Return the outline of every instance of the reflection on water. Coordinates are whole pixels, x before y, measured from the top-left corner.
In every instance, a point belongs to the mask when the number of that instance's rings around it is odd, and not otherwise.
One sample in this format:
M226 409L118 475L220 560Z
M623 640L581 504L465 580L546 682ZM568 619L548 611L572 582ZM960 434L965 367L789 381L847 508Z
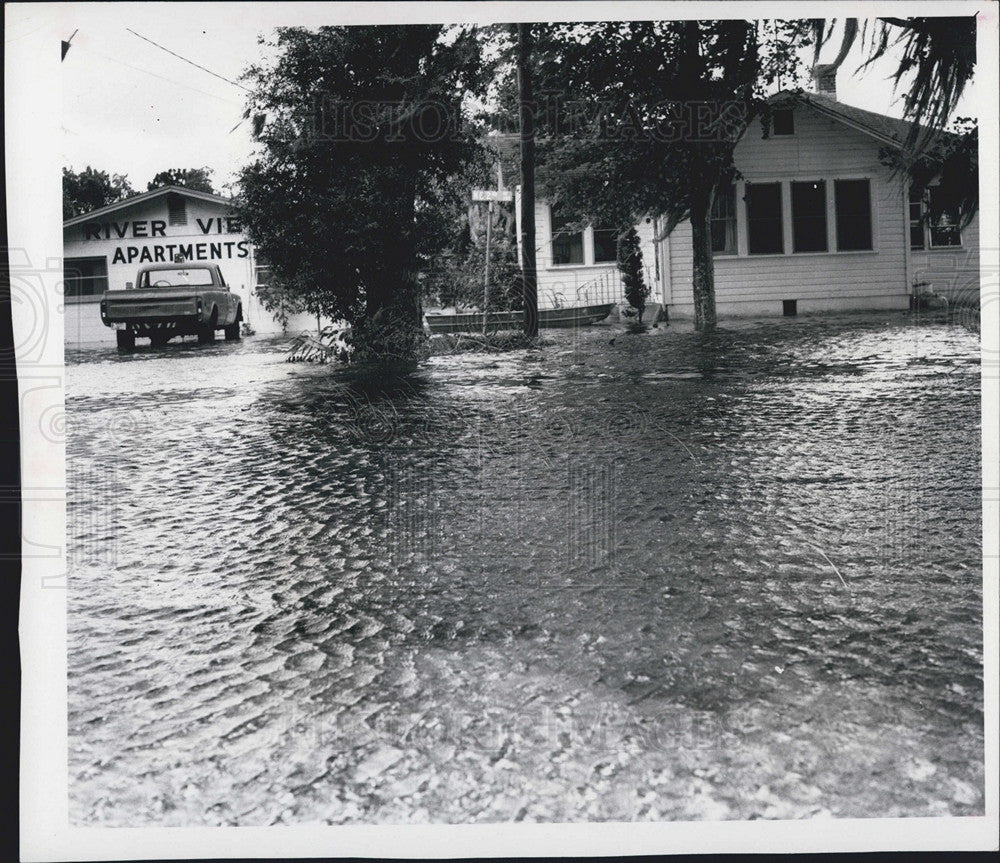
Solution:
M154 349L123 358L101 350L71 356L67 385L70 553L69 629L71 814L76 823L165 824L727 818L982 813L982 738L979 345L971 333L895 315L743 324L706 335L672 327L633 337L604 327L550 334L542 351L438 357L404 378L283 364L280 341Z

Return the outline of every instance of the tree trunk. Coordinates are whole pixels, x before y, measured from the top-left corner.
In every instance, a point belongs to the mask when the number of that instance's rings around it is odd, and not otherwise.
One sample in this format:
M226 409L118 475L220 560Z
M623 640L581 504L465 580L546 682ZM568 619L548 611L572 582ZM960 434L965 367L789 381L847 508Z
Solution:
M696 329L701 330L714 328L716 321L714 275L714 265L711 244L710 220L712 199L712 191L710 187L707 194L698 194L692 203L691 210L692 243L693 247L693 295Z
M415 257L413 245L413 223L415 212L415 192L412 181L403 180L399 184L403 193L397 192L398 207L396 224L387 227L377 261L373 266L370 280L366 287L366 316L360 327L355 328L355 345L360 359L379 361L409 361L416 357L423 339L421 299L415 269Z

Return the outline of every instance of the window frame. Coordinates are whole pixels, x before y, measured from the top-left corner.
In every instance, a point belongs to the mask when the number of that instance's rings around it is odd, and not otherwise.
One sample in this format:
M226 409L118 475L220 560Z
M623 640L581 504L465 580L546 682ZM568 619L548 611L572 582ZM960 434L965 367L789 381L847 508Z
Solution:
M787 181L783 180L775 180L762 182L746 181L743 198L746 223L746 236L747 240L746 253L747 257L782 256L787 254L785 239L784 187ZM777 234L780 245L779 250L759 251L752 251L752 225L754 221L764 221L760 219L753 220L750 215L751 203L749 199L753 187L763 187L766 186L776 187L778 195L778 230ZM768 221L774 221L773 217Z
M619 230L615 228L589 226L591 241L592 260L594 265L598 265L617 264L617 260L618 238ZM602 234L611 234L614 242L615 253L613 257L609 259L598 259L597 254L597 237L599 233ZM586 230L584 239L585 245L585 260L586 258Z
M914 200L913 185L908 188L907 207L908 240L910 251L927 251L928 245L925 213L926 209L923 193ZM913 233L914 229L919 230L920 238L920 245L913 245ZM913 217L913 206L917 206L917 219Z
M777 137L788 138L795 137L795 114L793 108L783 108L772 110L771 127L771 136L775 138ZM791 127L791 132L778 132L774 120L775 116L780 113L786 114L790 117Z
M788 183L789 195L789 222L791 230L791 254L799 255L818 254L830 254L830 233L829 229L827 179L789 179ZM795 186L818 186L822 196L822 206L820 210L823 228L822 234L823 240L823 249L796 249L797 242L796 233ZM819 219L820 215L807 218Z
M925 191L924 197L921 203L923 208L925 231L925 250L931 250L936 251L940 250L961 249L964 245L962 233L957 220L953 227L958 239L958 243L942 244L934 243L934 231L941 228L937 225L933 225L930 220L930 202L934 191L940 188L940 184L935 184L928 187Z
M548 232L549 236L547 262L544 269L565 269L603 267L612 267L617 265L618 236L620 229L604 226L586 225L579 231L564 231L555 227L558 218L551 203L545 202L548 219ZM571 235L580 235L582 245L582 262L556 262L555 250L556 236L563 233ZM606 232L615 235L615 257L600 261L597 256L596 234Z
M271 284L272 272L272 268L269 263L261 262L254 262L253 267L253 278L255 287L260 286L267 287ZM259 278L261 271L265 271L268 278L267 280L262 282Z
M737 202L738 190L736 183L730 183L729 188L730 215L716 216L716 205L720 198L717 191L713 199L712 209L709 216L709 224L710 240L713 245L712 254L726 257L739 255L739 223ZM726 245L723 249L718 250L714 248L714 227L717 222L725 225L732 221L732 249L728 248L729 231L724 229Z
M550 266L555 268L587 266L587 257L586 228L576 231L568 231L556 228L556 220L565 221L558 217L555 209L549 204L549 232ZM557 237L564 234L570 237L579 236L581 261L556 261L556 245Z
M875 216L876 204L872 179L869 175L864 177L837 177L832 179L833 189L834 237L835 253L842 254L877 252L876 221ZM863 183L867 183L868 199L868 222L869 246L859 248L841 248L841 217L838 205L838 184L849 183Z
M72 304L92 302L98 302L104 292L110 289L108 255L80 255L63 258L63 302ZM66 286L68 281L67 274L72 262L78 261L99 262L103 264L104 273L90 276L78 275L71 277L79 281L86 281L103 279L104 285L102 289L91 293L84 293L66 294Z

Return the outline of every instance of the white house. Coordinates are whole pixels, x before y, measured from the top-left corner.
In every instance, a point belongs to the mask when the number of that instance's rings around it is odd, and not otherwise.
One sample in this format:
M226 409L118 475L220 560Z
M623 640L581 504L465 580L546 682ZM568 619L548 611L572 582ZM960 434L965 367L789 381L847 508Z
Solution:
M765 140L759 121L754 121L735 149L734 164L742 176L726 193L716 195L712 224L717 311L719 315L774 315L824 311L907 309L913 293L934 292L952 298L978 296L979 243L977 218L961 232L956 227L957 214L945 215L936 225L929 222L926 200L912 199L905 181L880 162L879 149L899 147L911 127L904 121L842 104L830 90L813 94L782 94L774 99L773 127ZM578 232L563 230L561 217L543 200L535 206L539 303L543 307L623 298L615 260L613 232L592 226ZM648 220L638 225L648 282L653 286L650 301L663 303L671 316L693 317L691 227L685 220L658 244L659 226Z
M255 292L258 286L266 283L268 268L259 262L232 209L231 199L181 187L170 186L134 196L64 221L64 272L63 289L66 345L115 342L113 331L101 324L99 312L100 295L107 289L120 290L135 279L140 264L172 261L175 254L182 254L189 260L218 262L228 286L242 298L244 320L259 334L282 333L282 324L260 304ZM287 328L291 333L316 328L316 318L305 315L290 316Z

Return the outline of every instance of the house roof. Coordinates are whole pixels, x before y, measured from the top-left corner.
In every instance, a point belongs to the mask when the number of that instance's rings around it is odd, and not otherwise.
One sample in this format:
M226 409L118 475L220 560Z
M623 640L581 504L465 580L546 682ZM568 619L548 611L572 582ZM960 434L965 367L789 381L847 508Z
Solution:
M808 105L821 114L828 116L867 134L890 146L901 146L907 138L915 124L911 122L848 105L832 97L822 94L800 91L783 91L770 98L772 103L788 100L794 100ZM950 135L946 132L936 133L928 127L918 126L921 130L931 134Z
M104 207L93 210L64 221L63 228L90 221L94 219L131 206L148 201L169 193L173 193L198 200L232 206L233 199L180 186L163 186L148 192L135 195L115 202Z

